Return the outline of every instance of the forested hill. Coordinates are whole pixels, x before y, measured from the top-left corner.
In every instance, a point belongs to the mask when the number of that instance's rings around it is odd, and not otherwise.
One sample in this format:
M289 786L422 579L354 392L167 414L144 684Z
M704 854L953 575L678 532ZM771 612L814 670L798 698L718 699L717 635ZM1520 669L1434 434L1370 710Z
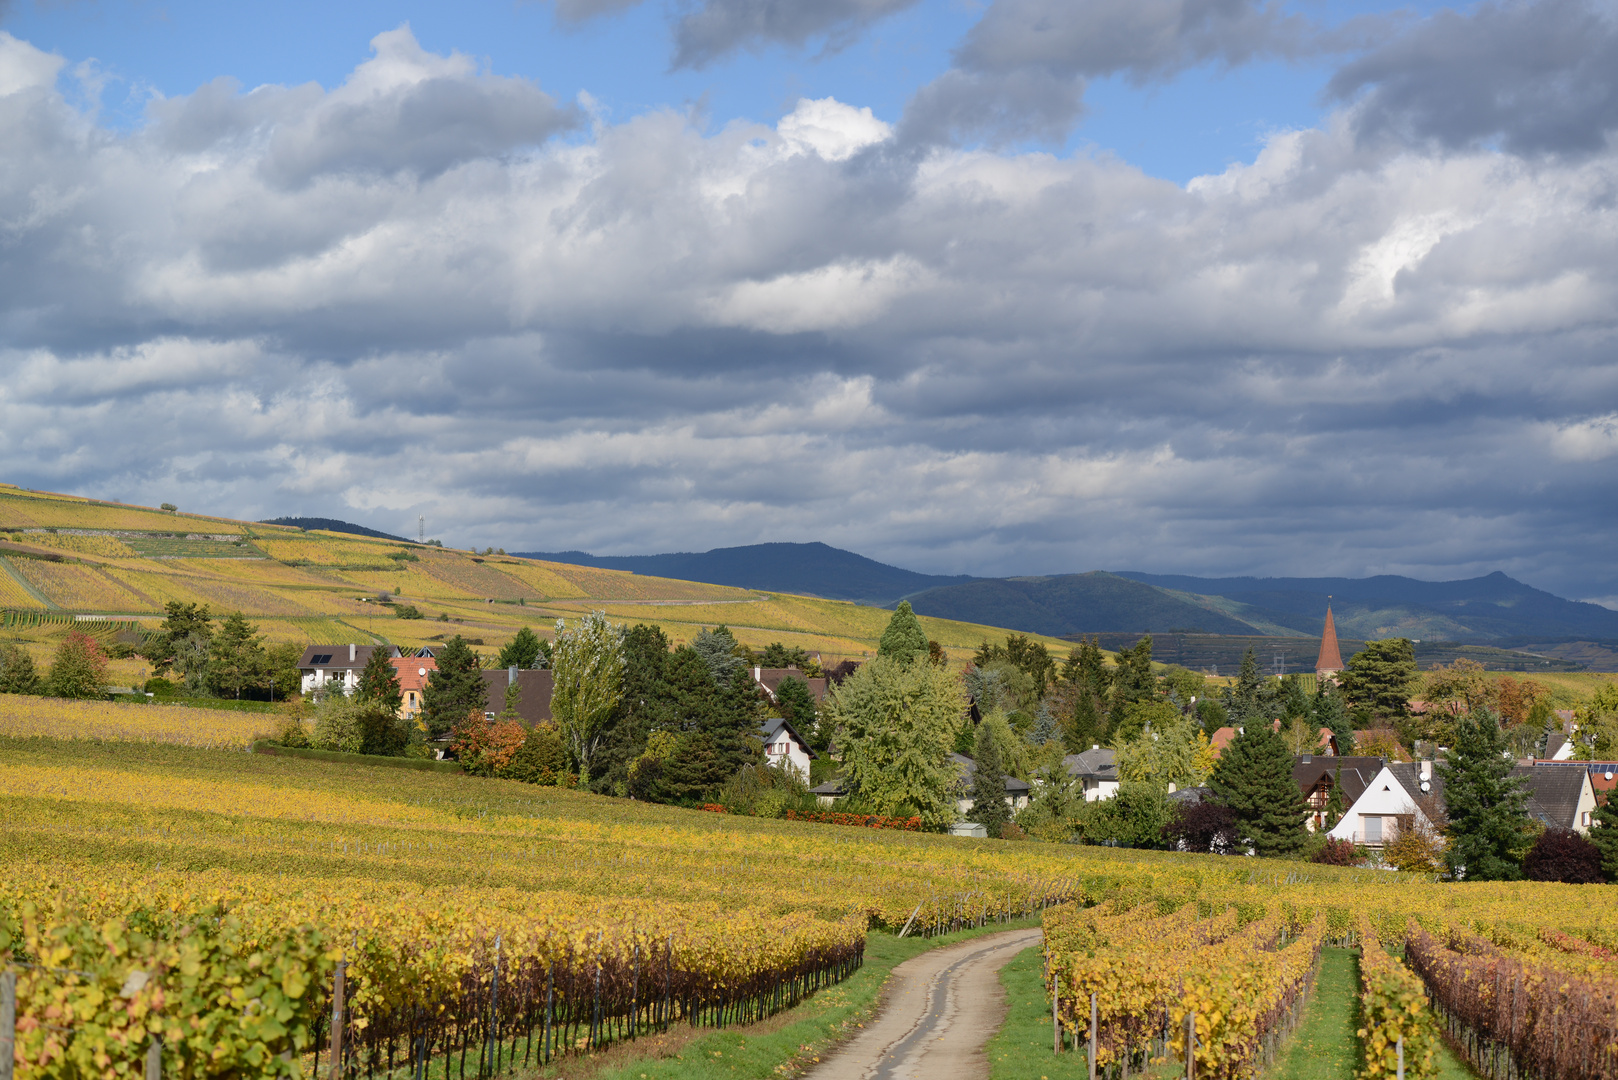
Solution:
M1212 608L1153 586L1108 573L1098 571L1071 575L974 580L967 583L929 589L908 597L917 614L958 619L957 612L971 611L990 617L993 624L1027 632L1058 636L1097 632L1177 632L1248 635L1267 632Z
M967 575L950 576L930 575L897 568L821 543L771 543L716 549L700 553L678 553L638 556L596 556L577 551L555 553L519 552L520 557L607 569L626 570L644 575L770 591L809 594L831 599L853 600L885 607L908 595L937 586L961 584L977 580Z
M258 523L293 527L308 530L320 530L411 543L408 539L359 525L339 520L319 517L281 517L264 520Z

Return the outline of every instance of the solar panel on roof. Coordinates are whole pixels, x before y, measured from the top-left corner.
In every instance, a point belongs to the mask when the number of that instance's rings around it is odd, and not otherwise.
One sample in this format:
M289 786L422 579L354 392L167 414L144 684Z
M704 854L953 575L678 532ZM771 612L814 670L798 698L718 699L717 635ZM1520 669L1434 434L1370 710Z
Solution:
M329 663L332 659L332 654L318 654L312 657L312 664L319 665Z

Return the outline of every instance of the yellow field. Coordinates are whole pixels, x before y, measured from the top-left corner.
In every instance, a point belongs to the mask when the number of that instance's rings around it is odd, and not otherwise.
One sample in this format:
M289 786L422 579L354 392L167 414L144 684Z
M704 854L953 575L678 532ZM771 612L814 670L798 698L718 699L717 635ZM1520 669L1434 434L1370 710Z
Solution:
M268 714L212 710L150 704L146 705L79 701L0 694L0 734L17 737L41 737L164 743L207 748L240 749L280 726L277 717Z
M159 606L151 597L147 597L116 581L100 568L72 563L54 563L36 559L16 559L11 563L25 579L60 608L71 611L94 612L136 612L153 610Z
M30 527L154 531L189 531L223 533L239 533L245 530L240 523L186 514L173 514L155 509L97 502L73 496L39 492L25 492L8 485L0 485L0 531Z
M42 610L46 606L33 596L14 575L15 561L0 557L0 607L12 609L23 609Z
M133 558L138 557L132 548L118 537L107 535L77 535L41 532L28 532L17 536L18 541L33 546L77 554L93 555L108 558Z

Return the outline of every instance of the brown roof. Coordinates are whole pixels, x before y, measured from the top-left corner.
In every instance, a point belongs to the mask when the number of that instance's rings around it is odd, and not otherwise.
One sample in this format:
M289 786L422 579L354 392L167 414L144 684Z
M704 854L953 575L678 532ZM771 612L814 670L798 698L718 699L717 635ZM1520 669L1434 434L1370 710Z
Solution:
M821 677L810 678L806 676L802 670L795 667L779 668L760 668L752 668L754 679L761 687L772 702L776 702L779 685L788 677L796 678L807 683L812 697L818 703L826 696L828 679Z
M1341 671L1343 667L1333 616L1328 604L1316 669L1317 674Z
M506 690L514 678L520 688L517 709L519 721L528 726L552 720L551 699L554 685L552 672L547 669L501 669L481 671L488 693L486 711L498 715L504 710Z
M1292 774L1302 793L1307 796L1324 777L1328 784L1340 781L1345 807L1352 806L1385 764L1381 757L1314 755L1295 756Z

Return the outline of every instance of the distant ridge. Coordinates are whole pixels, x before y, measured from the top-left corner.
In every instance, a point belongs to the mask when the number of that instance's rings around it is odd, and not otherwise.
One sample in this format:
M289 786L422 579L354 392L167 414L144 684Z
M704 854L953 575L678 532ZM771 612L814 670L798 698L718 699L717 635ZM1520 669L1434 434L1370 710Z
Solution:
M516 552L520 557L607 569L627 570L644 575L761 590L803 594L887 606L910 594L943 585L957 585L978 580L966 575L946 576L923 574L888 565L818 542L806 543L771 543L716 549L700 553L675 553L640 556L595 556L582 552Z
M1088 573L1042 577L987 579L929 589L908 597L915 611L924 615L1003 626L1024 632L1057 636L1103 632L1169 632L1248 635L1257 632L1250 623L1176 596L1160 588L1096 570Z
M410 543L415 542L405 538L341 520L315 517L281 517L279 518L262 520L258 523L302 528L308 530L321 530Z

